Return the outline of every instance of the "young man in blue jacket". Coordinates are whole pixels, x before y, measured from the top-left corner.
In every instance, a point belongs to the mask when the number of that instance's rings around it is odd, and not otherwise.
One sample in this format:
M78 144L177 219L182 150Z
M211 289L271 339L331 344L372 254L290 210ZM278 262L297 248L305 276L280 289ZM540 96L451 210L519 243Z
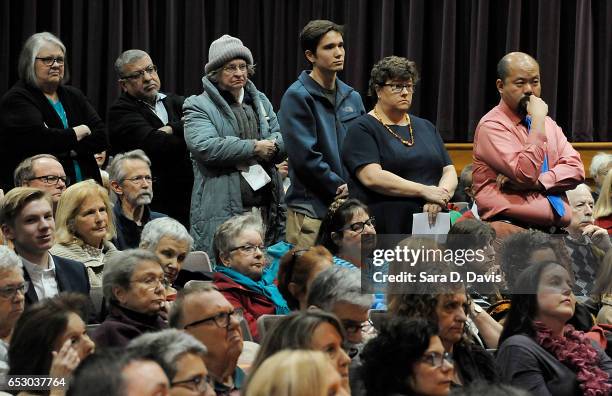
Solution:
M291 185L286 195L287 211L286 241L300 248L313 246L321 223L333 199L348 196L347 181L348 173L343 165L340 154L349 123L365 113L363 102L358 92L337 78L337 73L343 70L345 53L342 27L330 21L324 20L312 20L304 27L300 35L300 42L306 58L312 65L312 71L303 71L298 78L288 89L283 96L278 117L289 160L289 174Z

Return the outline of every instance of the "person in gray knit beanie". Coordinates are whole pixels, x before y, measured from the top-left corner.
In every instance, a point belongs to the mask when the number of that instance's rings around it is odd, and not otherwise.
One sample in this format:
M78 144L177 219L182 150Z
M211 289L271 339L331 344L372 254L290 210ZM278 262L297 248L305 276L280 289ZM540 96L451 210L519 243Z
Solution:
M216 229L226 220L245 213L258 213L265 224L266 234L264 240L266 247L284 238L284 209L281 204L284 193L281 179L275 166L285 158L284 145L277 118L271 103L264 93L260 92L250 79L255 73L253 55L240 39L224 34L210 44L208 61L204 66L205 74L202 79L203 93L186 99L183 107L185 116L185 140L194 162L194 184L191 203L191 234L194 239L194 248L214 256L213 239ZM237 249L231 255L238 255Z
M205 66L205 73L208 73L222 66L227 62L237 58L244 59L248 65L253 65L253 57L251 51L245 46L243 44L241 40L226 34L211 43L209 50L208 62Z

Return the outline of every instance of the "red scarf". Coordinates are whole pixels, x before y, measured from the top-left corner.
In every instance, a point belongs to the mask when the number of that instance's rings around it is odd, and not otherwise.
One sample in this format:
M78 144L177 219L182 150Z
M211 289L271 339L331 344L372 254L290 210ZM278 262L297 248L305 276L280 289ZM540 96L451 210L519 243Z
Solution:
M552 354L563 364L575 372L582 391L584 396L602 396L609 395L612 389L612 385L607 383L608 378L608 374L599 367L600 360L597 351L591 344L590 340L583 332L575 330L572 325L566 325L563 330L563 337L553 336L552 331L541 322L535 321L534 326L536 333L535 339L537 343Z

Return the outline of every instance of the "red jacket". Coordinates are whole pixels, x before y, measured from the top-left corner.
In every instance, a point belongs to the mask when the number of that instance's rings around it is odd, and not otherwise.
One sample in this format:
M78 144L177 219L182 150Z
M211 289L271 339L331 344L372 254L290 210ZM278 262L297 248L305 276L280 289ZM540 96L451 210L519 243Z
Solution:
M239 308L243 310L244 317L249 326L250 331L255 341L259 341L257 326L256 322L258 317L265 314L276 314L276 309L274 303L264 295L249 289L237 283L230 278L220 273L215 272L213 282L218 289L235 308Z

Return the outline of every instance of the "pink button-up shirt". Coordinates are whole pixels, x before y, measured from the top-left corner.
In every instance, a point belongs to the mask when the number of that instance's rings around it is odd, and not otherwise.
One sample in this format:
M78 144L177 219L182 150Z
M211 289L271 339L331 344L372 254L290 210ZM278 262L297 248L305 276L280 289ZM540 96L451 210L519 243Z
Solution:
M573 189L585 180L584 168L579 154L567 140L560 127L548 116L545 120L545 136L539 133L529 133L519 117L501 99L499 104L490 111L480 120L475 133L473 155L473 185L475 189L475 197L481 219L487 220L497 215L518 220L525 223L541 226L565 226L569 224L571 216L571 209L565 200L564 191ZM538 181L550 193L560 194L564 200L565 213L563 217L556 216L546 196L540 191L512 191L497 189L496 178L501 173L519 185L532 186ZM541 174L541 169L546 153L548 157L549 171Z

